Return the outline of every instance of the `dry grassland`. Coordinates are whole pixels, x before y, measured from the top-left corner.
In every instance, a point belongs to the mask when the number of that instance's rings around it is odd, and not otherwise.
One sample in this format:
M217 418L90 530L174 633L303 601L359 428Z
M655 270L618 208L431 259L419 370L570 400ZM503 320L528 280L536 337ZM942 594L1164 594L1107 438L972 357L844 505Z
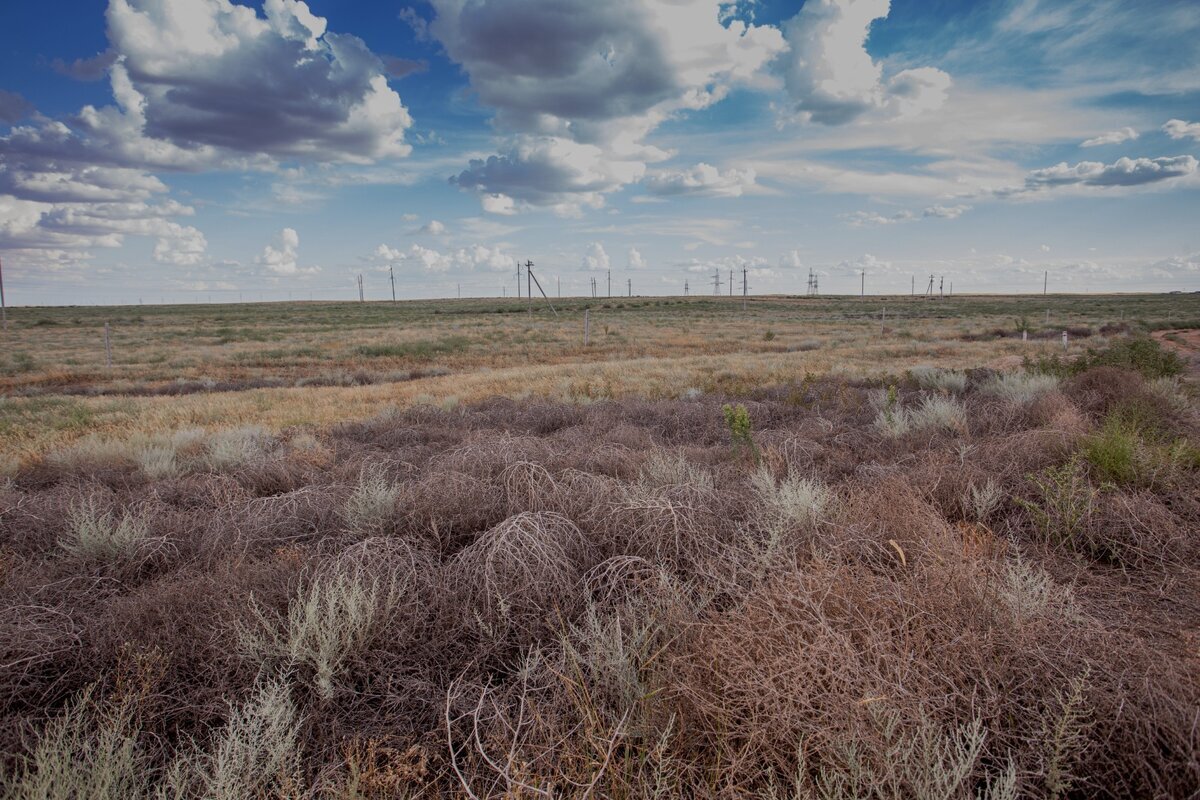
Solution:
M419 403L473 402L491 396L538 397L576 402L618 397L674 398L689 390L737 394L757 385L785 382L807 374L894 375L921 364L959 368L986 365L1012 368L1024 354L1058 350L1061 330L1093 334L1091 338L1072 337L1071 352L1100 343L1101 332L1139 321L1153 328L1180 324L1196 313L1188 295L1075 297L961 297L932 302L909 298L751 298L744 313L739 298L623 298L558 301L560 315L510 299L354 304L301 303L227 306L15 309L0 360L0 452L24 458L91 434L119 436L183 428L260 424L277 431L291 425L323 425ZM103 324L112 324L113 368L105 368ZM592 342L583 346L582 315L591 306ZM1023 344L1016 332L1025 322L1032 340Z
M1018 798L1183 798L1200 796L1200 410L1189 348L1193 297L889 299L886 322L875 300L758 298L748 306L706 298L593 302L593 345L582 346L579 300L561 315L518 313L515 302L153 309L19 309L0 367L0 797L4 800L382 800L394 798L619 798L623 800L1014 800ZM97 322L114 329L114 368L105 369Z

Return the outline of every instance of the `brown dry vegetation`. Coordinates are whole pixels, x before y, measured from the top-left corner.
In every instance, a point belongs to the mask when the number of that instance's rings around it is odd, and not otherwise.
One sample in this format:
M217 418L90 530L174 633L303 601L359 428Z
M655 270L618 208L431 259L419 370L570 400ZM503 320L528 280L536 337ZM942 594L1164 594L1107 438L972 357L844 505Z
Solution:
M1062 329L1071 329L1071 353L1135 324L1180 327L1195 315L1194 298L1182 295L1098 296L956 297L933 303L908 297L751 298L744 312L739 297L556 299L559 317L511 298L383 303L293 303L209 306L14 309L0 349L0 454L26 458L92 434L113 435L151 434L187 427L326 425L423 402L474 402L496 396L582 401L628 397L675 399L689 389L736 394L806 374L896 375L919 363L958 368L1019 364L1024 354L1061 350L1056 341ZM113 368L105 368L103 325L112 324ZM583 308L590 308L593 335L587 348L582 341ZM1030 342L1021 343L1019 327L1028 327Z
M1200 792L1200 493L1196 406L1186 387L1106 367L1067 379L926 370L885 382L769 372L776 386L661 400L626 398L588 403L498 399L450 408L421 406L322 429L188 431L115 441L89 440L25 462L0 489L0 778L11 797L726 797L831 798L1190 797ZM754 430L734 441L721 413L725 402L744 403Z

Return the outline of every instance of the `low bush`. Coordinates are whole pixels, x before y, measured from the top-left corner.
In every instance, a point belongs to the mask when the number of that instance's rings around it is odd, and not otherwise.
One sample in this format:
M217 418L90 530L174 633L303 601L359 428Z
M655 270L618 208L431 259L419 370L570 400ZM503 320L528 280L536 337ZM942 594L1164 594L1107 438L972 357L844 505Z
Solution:
M732 448L721 395L683 400L620 399L581 405L493 400L448 411L429 405L315 432L230 433L219 471L211 460L215 434L192 433L94 445L86 458L16 464L0 495L0 795L13 798L314 797L790 797L1192 797L1200 787L1194 747L1200 668L1179 637L1193 626L1200 479L1188 441L1191 408L1159 421L1099 392L1094 369L1017 406L982 391L995 376L973 370L964 392L813 377L791 387L751 388L741 401L757 456ZM1101 477L1100 456L1110 414L1135 432L1133 482ZM156 469L153 447L173 451L174 472ZM905 426L906 436L880 436L889 425Z
M256 625L240 627L237 635L241 651L259 668L288 672L299 670L304 678L311 681L319 697L329 699L334 695L335 681L348 663L355 659L378 631L383 620L398 600L405 586L360 573L342 569L310 581L292 598L285 615L277 615L257 605L253 606Z
M1059 376L1030 369L1027 364L1026 370L1021 372L1005 373L997 376L982 388L983 392L1015 404L1025 404L1044 394L1057 390L1060 384Z
M1083 448L1083 456L1100 479L1117 483L1135 483L1139 477L1138 452L1141 442L1138 430L1126 420L1115 414L1108 420L1099 433L1089 438Z
M119 514L110 509L104 509L95 498L90 497L69 508L67 529L59 541L60 546L69 556L91 565L118 565L138 557L151 539L147 520L135 511L125 511Z
M1049 545L1082 548L1083 536L1093 512L1098 492L1089 482L1079 458L1073 458L1062 466L1050 467L1029 478L1033 499L1016 498L1018 504L1029 513L1039 540Z
M1033 359L1026 356L1024 362L1025 371L1057 376L1061 378L1073 376L1097 367L1112 367L1136 372L1147 378L1169 377L1183 373L1185 363L1175 352L1163 349L1153 338L1142 336L1115 340L1103 349L1089 348L1086 353L1072 358L1066 358L1058 354L1041 354Z
M914 367L908 371L912 379L922 388L952 394L961 394L967 388L967 376L965 372L954 370L947 370L934 367Z
M348 528L355 532L368 533L382 529L396 514L396 503L401 490L381 474L368 472L365 468L360 474L358 482L342 508L342 516Z

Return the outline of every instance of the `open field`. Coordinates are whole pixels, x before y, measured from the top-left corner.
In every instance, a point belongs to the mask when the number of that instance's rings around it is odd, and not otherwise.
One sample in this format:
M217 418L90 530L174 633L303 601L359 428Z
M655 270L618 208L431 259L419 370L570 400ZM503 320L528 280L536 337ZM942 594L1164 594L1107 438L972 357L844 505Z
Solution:
M709 298L592 301L592 345L582 346L581 300L562 315L517 313L516 301L120 309L19 309L4 352L0 480L0 798L686 798L843 798L1192 797L1200 794L1200 409L1194 377L1195 296L906 299L853 298L720 300ZM113 327L114 367L106 369L98 328Z
M909 298L751 298L744 313L741 298L623 298L555 301L561 317L540 306L530 315L524 301L491 299L428 302L14 309L0 360L0 452L30 456L91 433L124 435L195 426L262 424L275 431L294 425L323 425L417 402L470 402L492 396L539 397L572 401L632 396L673 399L688 389L737 394L753 386L788 381L807 372L860 376L898 374L913 365L1012 367L1025 354L1058 347L1061 330L1096 334L1139 321L1151 329L1199 324L1195 295L958 297L932 302ZM105 368L103 324L112 324L113 368ZM591 306L591 342L583 346L583 308ZM1034 340L1023 345L1015 331L1023 318ZM1098 341L1072 336L1072 353Z

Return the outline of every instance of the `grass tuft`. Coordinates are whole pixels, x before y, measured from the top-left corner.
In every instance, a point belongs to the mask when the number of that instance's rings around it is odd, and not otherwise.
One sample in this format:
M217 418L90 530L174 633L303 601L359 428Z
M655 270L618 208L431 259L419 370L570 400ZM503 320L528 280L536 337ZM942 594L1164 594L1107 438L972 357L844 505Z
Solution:
M135 511L125 511L119 517L111 510L103 509L95 498L89 498L72 506L68 513L68 527L58 544L69 556L90 564L119 564L134 559L151 539L147 520Z

